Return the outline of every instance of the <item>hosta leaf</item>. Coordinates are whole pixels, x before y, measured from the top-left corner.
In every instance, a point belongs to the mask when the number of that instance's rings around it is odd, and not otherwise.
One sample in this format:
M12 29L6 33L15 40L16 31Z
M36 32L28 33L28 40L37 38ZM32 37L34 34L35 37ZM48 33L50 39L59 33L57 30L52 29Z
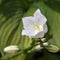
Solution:
M5 57L5 59L10 57L11 55L12 54L7 54L3 52L3 50L6 46L13 45L18 45L20 49L25 49L29 47L31 42L31 41L28 37L24 36L21 35L21 30L22 32L23 27L22 23L21 18L24 13L24 12L26 9L27 8L28 8L30 1L28 4L28 0L25 2L18 0L13 0L15 1L9 0L10 1L6 0L2 0L1 4L0 5L0 50L2 54L2 58L4 59ZM25 7L23 10L23 6L25 6ZM22 60L24 59L22 58L21 58Z
M12 60L21 60L19 59L24 60L25 60L25 55L20 55L16 57L11 59Z

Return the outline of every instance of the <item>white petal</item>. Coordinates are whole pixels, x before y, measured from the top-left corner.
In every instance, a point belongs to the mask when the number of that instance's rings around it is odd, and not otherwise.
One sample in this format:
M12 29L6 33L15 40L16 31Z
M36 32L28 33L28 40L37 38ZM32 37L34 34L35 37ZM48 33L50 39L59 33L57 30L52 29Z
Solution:
M35 19L31 16L27 17L22 18L24 27L26 30L29 26L30 25L34 23L33 19L34 20Z
M41 13L40 9L37 9L34 14L34 17L37 17L41 15Z
M36 23L41 25L45 24L47 20L45 16L43 15L39 9L37 9L37 10L34 14L34 19L36 22Z
M38 33L33 37L36 38L43 38L44 36L44 32L40 32Z
M9 46L5 48L4 47L4 52L9 53L14 53L19 50L18 46L14 45L10 46Z
M44 26L42 28L43 30L35 35L34 38L43 38L45 34L46 32L47 34L48 28L46 24L44 24Z
M47 33L48 32L48 28L46 24L45 23L43 27L44 33Z
M38 31L31 29L33 30L28 29L30 30L24 30L22 31L22 35L26 35L30 37L30 38L34 38L32 37L35 36L38 32Z

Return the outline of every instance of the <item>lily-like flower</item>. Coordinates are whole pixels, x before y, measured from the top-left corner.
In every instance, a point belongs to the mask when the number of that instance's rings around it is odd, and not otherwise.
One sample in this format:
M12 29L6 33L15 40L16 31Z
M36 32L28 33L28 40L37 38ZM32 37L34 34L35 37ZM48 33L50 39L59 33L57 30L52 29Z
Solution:
M31 38L40 38L44 37L44 34L47 33L48 29L47 28L46 22L47 20L45 16L43 15L39 9L37 9L34 14L33 16L30 16L22 18L23 22L24 28L22 32L22 35L26 35L30 37Z
M10 46L9 46L5 48L4 47L4 52L9 53L14 53L18 51L19 50L18 46L14 45Z

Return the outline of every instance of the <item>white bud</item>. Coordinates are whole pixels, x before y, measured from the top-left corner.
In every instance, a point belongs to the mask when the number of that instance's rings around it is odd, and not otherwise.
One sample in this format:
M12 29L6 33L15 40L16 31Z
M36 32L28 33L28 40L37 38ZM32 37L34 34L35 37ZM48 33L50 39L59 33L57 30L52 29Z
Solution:
M18 51L19 50L18 46L14 45L10 46L9 46L5 48L4 47L4 52L9 53L14 53Z
M38 44L35 48L36 50L40 50L44 48L39 45Z
M55 53L59 51L60 50L59 47L58 47L54 45L49 45L47 49L50 53L51 52Z
M48 46L48 42L46 42L42 44L45 46Z
M47 38L42 38L41 40L43 43L46 39Z

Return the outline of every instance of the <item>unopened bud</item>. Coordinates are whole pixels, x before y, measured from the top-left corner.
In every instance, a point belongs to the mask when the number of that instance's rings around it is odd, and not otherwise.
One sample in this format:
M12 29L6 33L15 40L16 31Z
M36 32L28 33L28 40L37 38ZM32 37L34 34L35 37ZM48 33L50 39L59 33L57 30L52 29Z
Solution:
M38 44L35 48L36 50L40 50L44 48L39 45Z
M49 45L48 48L47 48L49 52L51 52L55 53L59 51L59 47L58 47L54 45Z
M9 53L14 53L18 51L19 50L18 46L14 45L10 46L9 46L5 48L4 47L4 52Z
M46 42L42 44L45 46L48 46L48 42Z
M46 38L42 38L41 41L44 42L46 41Z

